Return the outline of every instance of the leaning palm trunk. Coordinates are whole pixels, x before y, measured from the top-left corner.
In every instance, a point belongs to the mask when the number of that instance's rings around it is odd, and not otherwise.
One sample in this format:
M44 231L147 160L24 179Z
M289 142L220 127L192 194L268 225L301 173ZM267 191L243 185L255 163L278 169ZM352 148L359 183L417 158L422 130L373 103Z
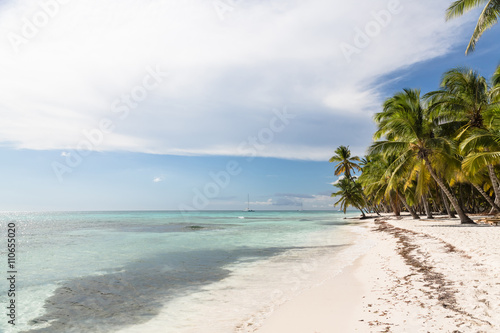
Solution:
M431 165L429 160L427 156L423 156L427 168L429 172L434 179L446 195L453 206L459 217L462 224L471 224L475 222L467 216L462 209L459 204L457 200L447 188L444 183L442 179L437 175Z
M494 201L497 206L500 206L500 182L497 177L495 173L493 165L489 164L488 167L488 171L489 175L495 195L495 201ZM493 207L490 213L494 213L495 211L500 212L500 210L491 206Z
M380 216L380 214L376 207L376 205L372 204L372 203L366 196L362 191L361 194L366 204L367 208L368 208L372 211L376 213L376 214Z
M390 204L389 206L385 200L384 198L381 203L382 203L382 208L383 206L384 213L390 213L391 209Z
M449 205L449 203L447 197L441 187L440 190L442 198L444 205L449 217L451 218L455 218L456 217L454 213L452 211Z
M432 211L431 211L429 203L425 194L422 198L422 202L425 210L426 215L428 219L433 219Z
M389 198L392 209L395 216L400 216L400 207L395 197L394 199L393 197L390 193L390 198Z
M364 213L363 209L358 206L353 206L356 207L359 211L360 209L360 211L362 215L362 219L365 219L366 217L365 213Z
M471 183L476 190L484 197L491 206L493 211L495 211L500 212L500 208L485 191L484 191L482 187L476 184L471 182Z
M397 191L396 192L398 196L398 197L405 207L409 212L413 218L414 219L420 219L420 218L416 213L414 209L410 206L408 205L404 197Z

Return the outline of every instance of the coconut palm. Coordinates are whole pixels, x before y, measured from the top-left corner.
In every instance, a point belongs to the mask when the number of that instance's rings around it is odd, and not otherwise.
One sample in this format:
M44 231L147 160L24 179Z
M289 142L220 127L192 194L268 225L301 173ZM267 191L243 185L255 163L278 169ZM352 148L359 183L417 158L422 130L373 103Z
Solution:
M375 204L380 204L385 199L389 199L386 201L391 202L390 198L385 198L383 194L385 193L386 189L386 182L384 182L384 178L382 177L386 169L383 163L381 155L368 155L361 160L362 169L362 173L358 179L358 181L362 184L364 191L365 195L369 197ZM393 204L393 209L396 216L399 212Z
M363 187L364 185L360 178L364 175L366 176L372 174L367 170L370 170L370 168L373 168L374 162L370 156L367 155L360 159L360 165L362 173L361 174L357 179ZM367 192L363 189L362 193L367 207L378 215L380 216L380 212L377 206L377 201L375 197L368 192ZM373 177L372 177L370 180L369 178L370 182Z
M338 176L344 174L347 179L352 179L352 173L354 170L361 171L360 166L355 162L360 162L360 158L357 156L352 156L348 146L340 145L335 151L335 155L329 159L329 163L337 162L337 166L335 170L335 175Z
M449 20L463 15L467 12L475 8L483 5L485 6L480 15L474 31L466 50L466 54L474 51L476 44L483 33L497 23L500 12L500 0L457 0L450 5L446 12L446 19Z
M488 130L474 130L460 145L461 150L469 152L463 162L463 167L466 172L473 174L480 172L484 167L498 162L500 158L500 130L494 129L493 128Z
M374 115L378 128L374 136L374 140L380 140L383 136L387 140L376 141L370 148L370 153L398 156L394 163L394 170L412 167L416 161L423 160L426 168L432 177L447 196L459 216L461 223L475 223L464 213L457 200L433 166L433 160L451 158L453 145L449 139L435 135L433 128L435 124L430 120L428 112L421 98L419 90L406 89L385 101L383 111Z
M453 123L460 127L462 132L470 127L479 128L484 128L484 123L483 114L490 107L489 87L486 79L477 72L465 67L458 67L448 71L443 75L440 89L425 95L429 102L429 108L434 119L441 124L446 123Z
M367 159L369 162L364 165L362 174L359 178L359 182L364 186L364 190L368 196L372 197L375 202L381 202L384 200L389 203L395 216L400 216L400 202L407 206L406 201L401 201L397 193L394 189L395 186L390 186L391 173L388 171L392 162L392 157L386 158L381 155L370 155Z
M335 204L336 207L339 204L345 215L347 207L352 206L360 210L363 218L367 218L362 208L365 206L365 201L362 194L362 188L360 183L354 180L343 177L337 181L334 185L340 190L330 195L333 197L340 196L340 198Z
M431 208L428 200L431 184L431 177L425 166L425 163L422 159L415 164L408 177L404 186L406 188L414 187L415 197L421 198L421 202L423 205L428 219L432 219L433 217Z
M408 159L405 163L401 163L398 160L398 156L394 155L387 155L383 157L386 161L387 165L385 169L384 177L387 177L387 185L386 192L391 191L395 193L400 202L404 205L408 212L412 215L413 219L418 219L420 218L412 206L417 200L415 200L415 195L414 191L411 191L410 186L405 186L405 179L408 178L415 163L412 159Z
M467 68L456 68L444 73L440 90L428 93L425 97L429 100L430 108L436 122L451 129L458 129L456 132L457 137L462 139L470 135L471 131L486 130L485 117L491 117L492 109L495 107L491 103L489 87L486 79L477 72ZM500 206L500 181L497 177L494 170L494 166L499 161L492 161L492 164L487 165L488 170L491 181L496 197L496 204ZM500 80L494 77L493 81ZM464 153L470 153L469 150Z

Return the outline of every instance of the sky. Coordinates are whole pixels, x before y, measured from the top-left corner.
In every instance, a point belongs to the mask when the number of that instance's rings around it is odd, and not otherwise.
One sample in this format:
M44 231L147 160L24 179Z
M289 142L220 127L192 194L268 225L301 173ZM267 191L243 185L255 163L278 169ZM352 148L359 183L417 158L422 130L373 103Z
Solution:
M372 117L385 99L404 88L419 88L424 92L438 89L442 73L456 66L470 66L488 78L499 63L498 25L485 34L472 55L465 56L464 52L479 14L477 10L459 19L446 22L443 15L451 0L360 0L348 2L337 0L27 0L5 0L0 3L0 156L0 211L87 210L138 210L245 209L249 194L251 208L258 210L299 209L336 209L331 198L334 165L327 162L338 145L348 145L354 154L364 155L375 129Z

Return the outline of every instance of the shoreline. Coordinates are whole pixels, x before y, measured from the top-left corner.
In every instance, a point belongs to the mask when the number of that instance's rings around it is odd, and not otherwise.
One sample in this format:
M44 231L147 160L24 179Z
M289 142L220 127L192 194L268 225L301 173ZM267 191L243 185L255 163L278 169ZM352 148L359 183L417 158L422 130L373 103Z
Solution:
M115 331L122 333L175 331L180 332L199 332L202 327L203 332L234 332L244 333L255 332L275 311L316 286L322 284L333 276L339 275L367 250L366 243L361 241L365 232L364 222L345 227L339 218L335 227L320 228L297 239L305 244L296 244L296 248L292 247L280 254L254 261L236 263L223 267L232 273L223 279L206 285L197 290L175 298L164 304L158 315L146 322L121 328ZM214 318L209 323L205 322L207 318ZM325 222L330 221L330 216Z
M278 309L265 321L263 326L256 331L258 333L273 333L282 332L293 333L316 332L329 332L333 328L339 332L350 332L354 329L355 313L352 309L360 308L364 291L364 286L357 278L355 273L362 264L360 263L366 255L362 255L352 265L345 268L343 272L319 286L314 287L304 292Z
M362 220L368 231L366 235L376 246L337 276L295 298L277 309L255 333L303 332L500 332L500 300L500 228L477 225L460 225L458 220L441 217L431 220L412 220L410 216L397 219L392 216L384 216L376 219Z

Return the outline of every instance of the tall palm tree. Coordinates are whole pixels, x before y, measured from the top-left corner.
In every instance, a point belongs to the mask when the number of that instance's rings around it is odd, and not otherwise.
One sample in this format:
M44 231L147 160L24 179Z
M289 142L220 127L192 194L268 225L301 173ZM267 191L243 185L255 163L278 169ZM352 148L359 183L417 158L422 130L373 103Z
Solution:
M341 197L335 204L336 207L339 204L345 215L347 207L352 206L360 210L362 215L362 218L366 218L366 216L362 209L366 204L362 194L362 188L359 182L344 177L338 180L338 181L334 186L340 190L331 194L332 197L339 196Z
M449 20L463 15L467 12L479 6L486 5L480 15L474 31L466 50L466 54L474 51L476 44L483 33L497 23L500 13L500 0L457 0L450 5L446 12L446 19Z
M482 168L493 163L497 163L500 158L500 128L491 128L488 130L476 130L473 132L461 143L460 148L464 151L469 151L463 162L463 167L466 172L473 174L480 172Z
M466 130L470 127L479 128L484 128L484 123L483 114L488 109L490 104L489 89L487 80L476 71L463 67L458 67L445 72L442 78L440 89L429 93L425 95L429 102L429 108L434 118L441 124L446 123L460 126L461 131Z
M425 166L425 162L421 159L414 167L411 171L406 181L405 188L414 187L415 196L420 198L425 210L428 219L432 219L433 217L431 208L428 200L431 184L431 177Z
M378 129L374 136L375 141L385 136L386 140L376 141L370 148L370 153L399 156L395 162L395 169L402 168L407 168L418 161L423 160L429 173L446 195L459 216L461 223L474 223L463 211L454 195L450 191L443 180L433 166L433 160L452 157L452 144L448 138L436 136L433 130L434 123L429 119L428 112L422 101L419 90L406 89L385 101L383 111L375 115Z
M352 174L351 174L354 170L361 171L360 166L355 162L360 162L360 158L357 156L352 156L350 151L349 146L345 146L341 145L335 151L335 155L329 159L329 163L337 162L337 166L335 170L335 175L338 176L344 174L347 179L352 180Z
M363 189L362 194L368 208L375 213L380 216L380 214L379 210L377 206L376 198L368 193L370 192L365 192L363 181L361 181L361 176L366 175L371 173L369 172L364 172L369 170L372 168L375 161L373 161L371 156L367 155L360 159L360 163L359 165L361 168L362 173L361 174L357 179L362 186Z
M448 128L457 130L456 133L458 139L469 136L471 131L483 130L486 129L485 118L491 111L492 107L490 96L491 96L487 80L476 71L466 68L456 68L444 73L440 90L428 93L425 97L429 100L430 110L436 120L442 127L445 123ZM490 178L496 197L496 204L500 206L500 181L497 177L494 170L494 166L499 161L495 161L487 166Z
M402 203L414 219L419 219L419 217L411 206L408 204L404 194L402 194L404 191L401 179L396 179L395 175L392 169L396 158L395 156L384 156L380 155L373 155L369 158L370 162L363 168L363 172L358 181L364 186L366 192L380 202L381 200L385 199L392 207L393 211L396 216L400 215L399 203Z

